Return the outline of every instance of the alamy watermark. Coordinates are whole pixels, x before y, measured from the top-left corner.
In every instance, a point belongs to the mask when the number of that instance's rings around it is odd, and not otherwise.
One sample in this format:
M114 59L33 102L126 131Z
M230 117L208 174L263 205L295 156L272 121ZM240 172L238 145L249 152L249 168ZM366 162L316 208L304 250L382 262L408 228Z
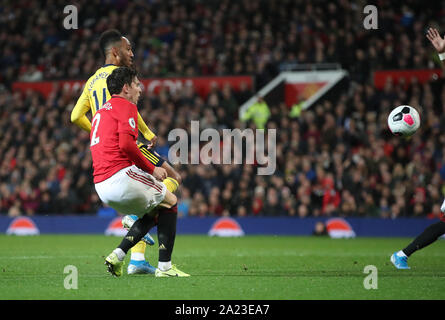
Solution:
M169 163L177 164L258 164L257 175L272 175L276 169L276 129L270 129L264 130L260 129L254 130L249 128L244 130L236 129L222 129L222 138L219 130L212 128L206 128L200 132L199 121L191 121L190 138L187 130L178 128L169 132L167 141L176 142L170 146L168 154ZM205 146L200 147L200 142L206 142ZM267 137L267 156L265 152L266 148L266 135Z
M367 14L363 21L363 27L367 30L376 29L374 30L378 29L378 10L376 6L374 5L366 5L363 10L363 13Z
M64 8L63 13L68 15L63 19L63 24L64 28L68 30L73 29L78 29L78 11L76 6L72 5L66 5Z
M363 273L369 275L364 278L363 285L366 290L374 289L378 289L378 271L376 266L372 265L366 265L364 269Z
M64 274L68 274L64 279L64 288L68 290L73 289L78 289L78 268L73 265L66 265L63 271Z

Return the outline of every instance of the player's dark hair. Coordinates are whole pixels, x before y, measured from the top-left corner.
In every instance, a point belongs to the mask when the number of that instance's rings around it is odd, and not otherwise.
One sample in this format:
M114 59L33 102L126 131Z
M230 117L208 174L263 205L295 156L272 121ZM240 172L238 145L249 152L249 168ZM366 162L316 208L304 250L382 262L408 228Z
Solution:
M100 37L99 42L100 49L105 58L106 57L106 53L110 46L117 43L121 41L122 37L122 35L118 30L114 29L110 29L102 33Z
M107 85L110 95L122 93L121 92L125 84L131 85L134 79L137 75L137 71L134 69L126 67L118 67L112 71L112 73L108 76L106 81Z

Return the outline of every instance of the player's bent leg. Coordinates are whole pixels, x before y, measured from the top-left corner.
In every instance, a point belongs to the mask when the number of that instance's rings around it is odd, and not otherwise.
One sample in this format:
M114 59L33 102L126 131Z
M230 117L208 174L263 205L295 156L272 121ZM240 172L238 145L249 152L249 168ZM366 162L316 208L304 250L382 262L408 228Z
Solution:
M134 223L138 218L138 216L136 215L127 215L122 218L122 224L125 229L129 230ZM155 241L149 233L148 233L140 240L151 246L155 244Z
M163 182L169 192L176 192L182 177L165 161L157 153L150 150L147 146L140 143L138 145L140 150L147 159L156 166L162 167L167 171L168 177ZM145 261L145 257L146 245L141 242L131 249L131 259L127 271L130 274L149 273L153 273L154 268L150 265L148 261ZM124 217L122 223L124 227L129 226L128 229L137 217L133 215ZM147 235L142 238L144 242L150 245L155 244L153 239L148 232ZM167 203L171 203L170 199Z
M116 179L120 183L107 182L107 186L103 187L102 185L96 188L102 196L101 199L115 206L115 208L124 213L133 212L142 217L134 221L126 236L117 249L110 254L106 263L110 272L116 276L120 276L123 263L121 264L128 250L136 245L135 251L133 250L129 268L128 270L129 274L142 273L154 273L155 269L145 261L145 243L140 241L155 224L155 208L164 200L165 196L168 191L164 185L154 179L152 176L136 167L132 166L124 170ZM166 198L171 202L171 197ZM106 192L102 192L104 187ZM116 262L116 255L118 259Z
M173 193L168 190L167 189L165 196L163 200L159 205L159 207L167 208L171 208L177 204L177 198Z
M407 259L415 252L431 244L437 240L441 235L445 234L445 221L440 221L429 226L418 236L404 249L394 253L391 257L391 261L397 269L410 269L407 263Z
M133 226L130 229L127 234L121 242L119 246L106 258L105 263L107 266L109 272L113 275L118 277L122 275L123 265L123 261L127 253L135 244L139 242L144 235L148 232L149 228L153 226L155 218L152 214L145 214L144 216L134 222Z
M152 209L157 206L158 221L159 259L157 274L158 277L169 276L190 276L176 268L171 262L171 257L174 245L176 233L177 211L177 197L172 193L166 189L166 186L154 180L152 176L133 166L128 171L126 181L124 194L127 195L121 203L115 198L114 200L117 206L121 205L124 212L132 211L139 215L142 209L149 213L144 215L135 221L133 225L119 246L113 252L117 257L119 261L123 261L127 253L149 230L155 223L156 216ZM128 201L128 195L132 194L135 201ZM112 272L115 265L111 262ZM115 272L115 275L120 275L122 272ZM124 207L126 203L130 206L128 208ZM116 268L120 267L118 262Z
M129 264L127 268L127 274L131 275L134 274L154 274L156 269L157 268L153 267L145 257L145 253L147 244L154 245L155 241L148 232L131 250L131 256ZM127 231L131 227L138 218L136 215L128 215L123 217L122 224Z
M143 238L141 242L137 243L131 250L131 255L130 262L127 269L127 274L153 274L155 271L155 267L153 267L145 257L146 248L146 244L153 245L154 241L148 232ZM167 192L166 187L159 182L154 181L153 177L145 172L143 172L139 169L134 169L133 176L134 176L141 181L145 181L152 180L148 183L151 187L147 189L147 185L143 185L147 203L151 203L150 207L157 205L163 198L161 188ZM123 218L123 227L131 226L137 218L137 215L128 215Z
M165 161L156 153L150 150L147 146L142 144L138 144L140 150L147 159L156 166L163 167L167 172L168 176L163 182L164 184L170 192L175 192L177 189L181 181L181 176ZM127 270L128 274L149 273L153 273L154 268L150 265L148 261L144 262L135 262L138 261L142 261L141 259L145 260L145 256L146 246L142 243L140 243L131 249L131 260ZM142 241L150 245L155 244L153 239L148 232L144 237ZM131 216L126 216L122 219L126 221L124 222L129 222L136 219L132 219ZM123 220L123 224L125 228L125 226Z
M156 269L155 267L151 265L145 255L147 243L154 244L154 240L148 232L143 238L143 240L139 241L136 245L131 248L131 255L129 264L127 268L127 274L131 275L136 274L154 274ZM123 221L123 226L127 225L132 226L138 218L136 215L124 216L125 225ZM153 223L149 226L148 231L156 224L154 220Z

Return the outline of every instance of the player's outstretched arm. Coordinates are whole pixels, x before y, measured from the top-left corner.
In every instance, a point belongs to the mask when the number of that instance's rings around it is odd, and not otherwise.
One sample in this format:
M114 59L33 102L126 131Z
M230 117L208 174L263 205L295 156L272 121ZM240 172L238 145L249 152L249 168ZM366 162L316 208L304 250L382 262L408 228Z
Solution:
M90 109L90 105L89 100L85 92L86 91L83 91L71 113L71 122L75 124L82 129L88 132L92 131L91 130L91 123L87 117L86 118L86 114Z

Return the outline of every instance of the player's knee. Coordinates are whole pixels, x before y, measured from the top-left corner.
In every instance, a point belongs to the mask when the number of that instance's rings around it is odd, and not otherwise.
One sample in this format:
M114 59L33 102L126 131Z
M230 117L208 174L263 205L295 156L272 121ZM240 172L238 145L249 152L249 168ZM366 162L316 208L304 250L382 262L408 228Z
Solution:
M170 209L171 208L177 204L177 199L176 195L175 195L171 192L167 190L166 196L165 196L164 200L161 205L166 208Z

